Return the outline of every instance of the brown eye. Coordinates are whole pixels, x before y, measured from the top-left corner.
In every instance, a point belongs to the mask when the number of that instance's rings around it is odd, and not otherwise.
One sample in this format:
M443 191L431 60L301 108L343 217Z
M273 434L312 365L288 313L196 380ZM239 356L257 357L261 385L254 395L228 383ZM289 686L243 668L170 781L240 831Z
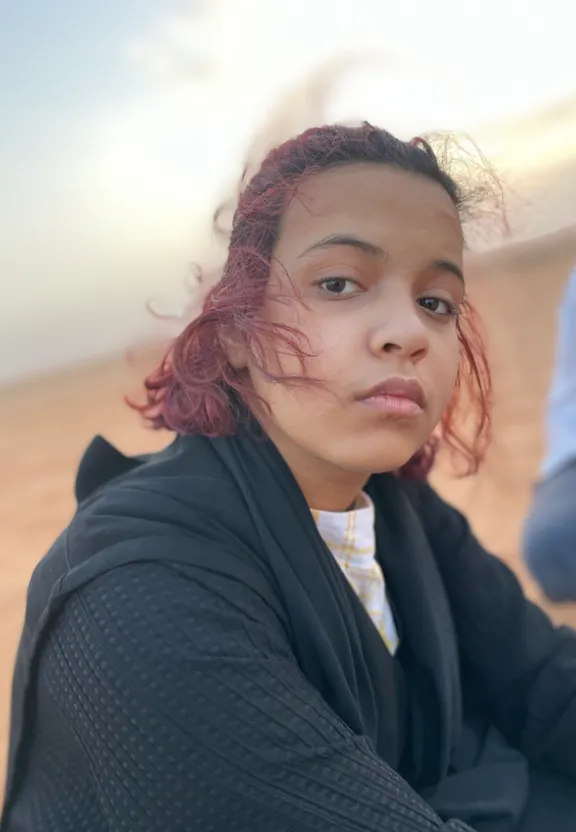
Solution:
M440 298L433 297L420 298L418 302L421 307L427 311L440 316L449 317L455 317L458 313L458 308L450 302Z
M339 277L328 277L330 278L325 278L318 282L318 284L325 293L336 296L352 294L358 290L359 286L355 281L349 278Z

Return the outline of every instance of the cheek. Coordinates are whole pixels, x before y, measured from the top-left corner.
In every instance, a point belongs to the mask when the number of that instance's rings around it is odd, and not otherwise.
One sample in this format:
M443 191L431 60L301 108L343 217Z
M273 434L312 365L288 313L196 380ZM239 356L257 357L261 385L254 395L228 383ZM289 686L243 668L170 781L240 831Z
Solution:
M312 326L304 309L286 315L283 322L277 317L275 322L294 326L300 335L295 343L301 348L299 354L292 343L273 338L264 345L264 357L267 370L272 374L279 377L306 378L317 382L322 386L291 384L285 385L272 380L252 365L248 368L252 384L256 392L271 408L274 414L293 414L287 418L301 419L305 413L322 411L326 406L326 394L338 394L346 385L346 372L349 368L350 345L342 335L341 328L323 326L315 315Z
M445 341L437 354L438 358L437 365L437 386L444 400L444 407L453 395L461 359L461 346L455 331L453 336Z
M330 370L331 365L340 366L340 357L344 349L341 325L311 309L301 302L289 299L276 299L272 298L266 301L264 312L266 321L274 325L281 325L279 329L262 343L263 350L267 366L273 373L281 375L331 375Z

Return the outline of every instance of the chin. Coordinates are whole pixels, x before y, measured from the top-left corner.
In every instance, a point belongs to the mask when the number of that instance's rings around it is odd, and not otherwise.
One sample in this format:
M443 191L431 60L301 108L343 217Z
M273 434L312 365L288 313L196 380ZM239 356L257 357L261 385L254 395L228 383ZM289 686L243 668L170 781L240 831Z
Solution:
M363 441L351 440L347 448L340 454L341 466L346 469L367 475L397 471L408 463L423 446L429 437L427 436L422 439L395 434L386 436L383 440L381 436L371 441L368 437L364 437Z
M409 462L420 448L416 447L405 453L385 453L379 454L374 452L360 455L358 454L347 454L345 458L341 460L340 467L352 471L370 476L374 474L387 473L397 471Z
M411 457L398 457L376 460L373 458L370 460L360 461L351 469L369 476L376 474L392 473L398 471L408 462Z

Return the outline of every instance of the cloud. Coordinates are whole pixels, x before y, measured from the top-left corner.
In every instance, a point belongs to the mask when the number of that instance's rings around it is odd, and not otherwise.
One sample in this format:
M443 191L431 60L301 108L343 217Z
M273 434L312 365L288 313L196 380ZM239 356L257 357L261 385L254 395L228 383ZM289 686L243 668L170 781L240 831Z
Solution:
M150 29L131 38L126 46L126 55L129 61L150 73L152 77L166 81L198 80L209 72L213 57L203 37L204 24L210 17L210 6L205 0L177 3L171 10L161 15Z
M174 3L144 31L137 32L126 42L125 57L131 62L137 93L121 98L111 89L109 104L89 114L82 147L61 132L61 145L48 162L34 158L2 198L9 218L4 227L3 277L10 290L10 304L3 307L0 335L29 343L28 363L50 360L46 341L51 325L76 356L113 342L105 327L97 327L83 345L85 326L72 325L80 310L141 310L146 299L179 286L186 262L211 254L208 232L212 210L233 188L255 134L258 150L315 120L321 102L326 118L369 118L403 135L433 128L461 128L479 132L492 122L510 122L574 91L573 34L560 0L546 2L486 0L480 5L451 0L389 4L378 0L355 0L353 8L327 0L207 0L203 3ZM346 64L345 55L375 56L353 72L340 74L332 91L330 74ZM530 145L530 127L517 140ZM49 125L39 121L34 128L41 136ZM7 315L16 316L17 324L8 330ZM511 155L517 156L513 141L507 140ZM8 358L15 346L0 349ZM59 100L67 102L64 85ZM122 331L117 324L114 345ZM65 116L74 120L73 108Z

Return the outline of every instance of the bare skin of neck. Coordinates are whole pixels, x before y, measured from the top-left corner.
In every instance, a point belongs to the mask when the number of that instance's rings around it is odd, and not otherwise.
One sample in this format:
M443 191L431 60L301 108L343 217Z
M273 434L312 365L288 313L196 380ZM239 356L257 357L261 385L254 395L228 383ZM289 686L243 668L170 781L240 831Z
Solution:
M356 503L369 478L365 472L351 471L344 470L326 461L313 456L288 442L281 436L273 436L270 430L269 434L291 471L302 491L308 505L313 510L339 512L350 510Z

